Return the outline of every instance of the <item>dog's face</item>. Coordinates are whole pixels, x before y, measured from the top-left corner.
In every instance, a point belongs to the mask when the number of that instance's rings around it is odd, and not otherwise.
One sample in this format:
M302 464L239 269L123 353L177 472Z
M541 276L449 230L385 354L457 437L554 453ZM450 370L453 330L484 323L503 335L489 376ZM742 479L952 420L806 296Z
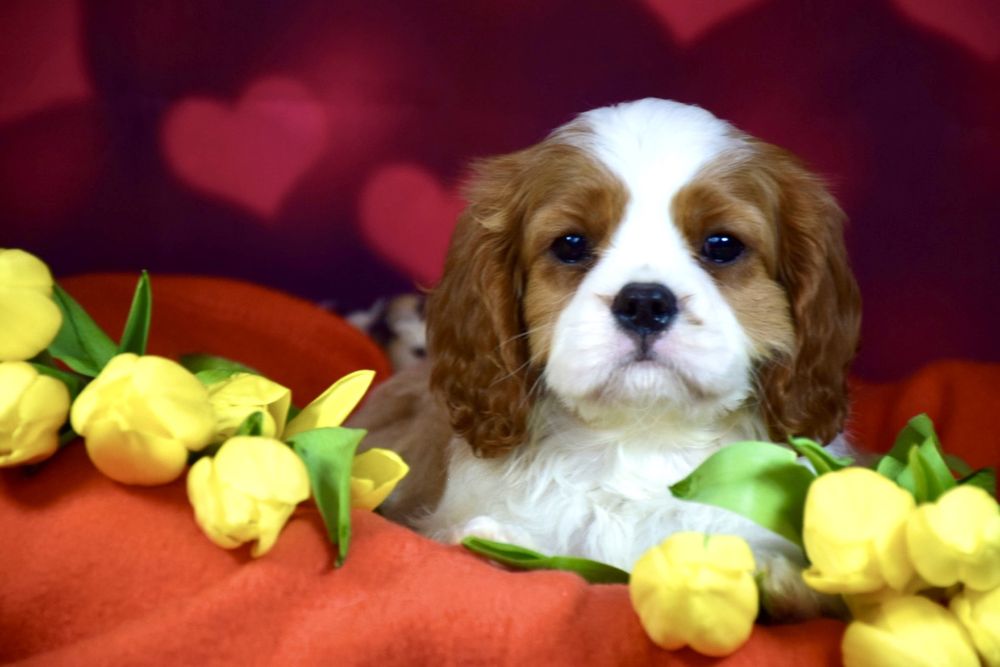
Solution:
M737 409L757 409L774 439L793 434L829 439L841 428L846 409L845 370L856 346L859 312L857 290L845 259L841 212L816 179L786 153L746 136L700 109L655 99L588 112L531 149L483 163L470 190L470 205L454 234L443 281L430 298L428 314L434 385L446 396L455 429L482 455L495 455L523 441L530 407L546 391L585 420L593 423L650 414L650 410L695 422L716 420Z

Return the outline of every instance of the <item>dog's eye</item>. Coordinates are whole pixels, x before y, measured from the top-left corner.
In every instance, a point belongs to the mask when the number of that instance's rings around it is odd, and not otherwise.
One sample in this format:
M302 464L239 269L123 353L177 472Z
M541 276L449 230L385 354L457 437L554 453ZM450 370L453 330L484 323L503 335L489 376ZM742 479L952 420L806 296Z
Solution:
M736 237L725 233L709 235L704 242L701 251L702 256L707 260L716 264L726 264L731 262L738 258L743 252L745 248L744 244Z
M554 256L561 262L569 264L579 263L590 258L592 254L589 242L584 236L577 234L568 234L557 238L552 242L550 249Z

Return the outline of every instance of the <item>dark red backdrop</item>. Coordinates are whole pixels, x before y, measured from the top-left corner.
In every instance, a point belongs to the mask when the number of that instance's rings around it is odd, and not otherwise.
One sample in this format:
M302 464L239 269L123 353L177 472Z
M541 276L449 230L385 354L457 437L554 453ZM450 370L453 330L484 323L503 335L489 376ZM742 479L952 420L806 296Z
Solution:
M24 247L47 259L58 274L115 269L224 274L272 285L348 309L437 276L446 238L460 204L454 191L469 158L522 148L581 110L637 97L658 96L698 103L750 132L794 150L829 179L852 220L848 241L865 299L864 343L857 370L871 379L896 377L931 359L948 355L997 361L1000 196L1000 7L995 0L646 0L595 2L576 0L446 0L435 2L384 0L4 0L0 5L0 247Z

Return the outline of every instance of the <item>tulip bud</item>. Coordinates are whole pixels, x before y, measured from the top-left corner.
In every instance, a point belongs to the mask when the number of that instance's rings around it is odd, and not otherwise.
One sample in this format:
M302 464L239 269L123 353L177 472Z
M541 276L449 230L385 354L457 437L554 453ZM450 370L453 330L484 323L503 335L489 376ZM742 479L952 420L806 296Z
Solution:
M263 416L261 436L276 437L284 430L291 399L290 390L264 377L249 373L237 373L223 380L208 385L207 390L216 420L216 429L213 442L222 442L232 436L247 417L256 412L261 412Z
M0 467L33 463L49 457L58 449L58 430L66 421L70 403L69 392L63 383L51 377L39 374L35 368L25 361L0 362Z
M887 600L870 613L865 619L851 622L842 638L842 652L845 667L892 667L905 665L909 667L977 667L979 663L969 637L956 618L948 610L927 598L916 596L906 596Z
M112 358L98 376L81 393L72 406L71 419L74 430L85 438L87 452L95 466L109 477L123 483L149 485L167 483L178 477L186 466L189 451L198 451L209 443L215 424L206 389L193 375L177 363L164 358L126 353Z
M192 466L187 479L188 497L194 509L196 521L206 535L218 546L229 549L237 547L246 542L257 540L251 552L254 557L261 556L271 549L285 524L297 505L309 497L310 489L306 467L298 456L286 445L272 438L237 436L224 443L214 458L202 458Z
M700 653L711 656L728 655L737 649L749 638L758 610L758 592L753 576L755 565L751 550L742 538L724 535L705 535L698 533L677 533L644 554L634 565L629 584L630 597L644 629L654 642L667 649L677 649L689 645Z
M907 556L905 540L905 522L915 506L914 497L892 481L871 470L858 467L851 467L820 476L811 485L805 502L803 532L804 546L812 566L802 574L808 585L822 593L866 593L878 591L886 586L898 591L904 591L914 581L914 569Z
M971 589L982 591L1000 587L1000 507L985 489L963 485L950 489L935 502L921 505L908 520L906 528L907 543L913 564L922 578L934 586L945 587L961 582Z
M386 499L398 483L409 472L409 467L398 454L390 450L374 448L354 457L352 462L351 479L351 506L372 511Z
M50 344L57 334L62 322L61 311L51 298L53 279L46 265L34 255L18 249L0 249L0 361L19 361L33 358Z
M971 637L974 645L988 667L1000 667L1000 586L984 592L966 589L951 600L950 608L965 628Z

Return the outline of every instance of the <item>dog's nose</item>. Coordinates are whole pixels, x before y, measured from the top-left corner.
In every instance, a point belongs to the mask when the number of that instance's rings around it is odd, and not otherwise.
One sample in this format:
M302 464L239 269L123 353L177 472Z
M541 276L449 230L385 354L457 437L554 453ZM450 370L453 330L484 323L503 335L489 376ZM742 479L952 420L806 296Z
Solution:
M613 301L611 309L617 321L625 330L634 332L643 337L661 332L669 326L678 313L677 298L666 286L656 283L629 283L622 288Z

